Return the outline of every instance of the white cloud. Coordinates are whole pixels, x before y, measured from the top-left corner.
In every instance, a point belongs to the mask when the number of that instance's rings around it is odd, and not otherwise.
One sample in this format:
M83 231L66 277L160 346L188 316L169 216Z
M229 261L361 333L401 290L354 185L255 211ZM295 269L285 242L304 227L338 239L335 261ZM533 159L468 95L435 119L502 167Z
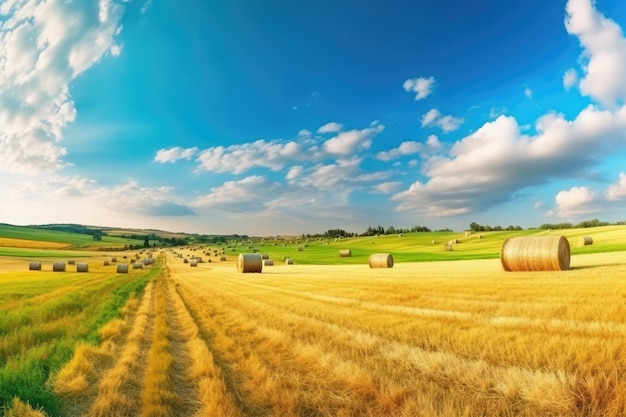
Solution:
M384 126L377 121L375 121L367 128L360 130L352 130L339 133L339 134L323 143L323 148L329 155L352 155L360 151L368 149L371 145L373 138L384 130Z
M592 213L598 211L598 207L596 205L597 196L593 191L586 187L572 187L568 190L561 191L556 195L555 199L557 210L557 215L560 217L567 218Z
M619 26L612 20L607 18L596 10L594 6L595 1L587 0L568 0L566 7L566 13L565 26L568 33L577 36L581 45L584 49L582 55L584 76L579 83L580 90L583 95L590 96L606 106L611 106L617 103L623 103L626 98L626 76L626 41Z
M614 201L621 200L626 198L626 173L621 172L617 181L610 185L606 193L606 198L610 201Z
M143 14L147 13L147 12L150 8L152 5L152 0L149 0L145 1L141 8L140 13Z
M303 167L301 166L292 166L288 171L286 178L288 181L292 181L299 177L303 171Z
M571 177L592 166L605 155L626 145L626 107L615 111L604 111L589 105L572 121L565 120L562 115L548 114L540 118L536 124L537 134L533 136L523 135L514 117L500 116L495 121L486 123L474 133L457 142L452 146L449 156L436 155L426 160L423 166L423 174L427 180L417 180L406 190L396 194L392 197L398 204L397 210L404 211L415 210L433 216L458 215L485 209L509 200L518 191L526 187L540 185L556 178Z
M319 133L331 133L340 132L343 128L342 124L334 122L330 122L320 127L317 131Z
M197 208L209 207L227 211L242 212L246 212L250 211L257 212L262 211L265 207L265 201L271 199L273 191L279 187L279 184L272 182L263 176L250 176L243 179L235 181L227 181L223 185L211 188L210 193L196 199L190 206Z
M66 165L62 159L66 154L66 149L59 145L64 127L75 120L76 110L69 94L69 84L79 75L97 62L106 54L115 55L121 53L121 47L113 42L120 31L120 22L125 8L117 1L100 1L99 5L94 6L94 2L84 1L65 2L52 0L2 3L0 26L0 107L0 170L32 174L40 172L52 172Z
M568 90L575 85L578 81L578 75L575 69L571 68L567 70L566 70L563 76L563 85L566 90Z
M186 148L178 147L174 147L169 149L160 149L155 156L154 161L161 163L173 163L181 159L190 160L198 151L198 147Z
M394 182L386 182L379 184L374 187L375 192L386 194L390 194L395 192L400 188L402 183L397 181L392 181Z
M534 97L533 96L533 90L528 87L525 87L524 92L525 97L530 98Z
M499 116L506 114L508 112L508 108L506 107L490 107L489 119L495 119Z
M429 135L426 143L428 147L431 151L436 152L440 151L443 147L437 136L433 135Z
M464 119L448 115L443 116L438 109L433 108L427 112L422 116L421 121L422 127L430 126L435 125L439 127L446 133L457 130L464 121Z
M416 93L415 100L421 100L425 98L430 95L433 89L435 81L433 76L427 78L421 77L411 79L407 79L403 84L404 90L408 92L412 92Z
M419 153L423 149L423 145L421 143L413 141L405 141L400 144L397 148L392 149L388 151L381 151L376 154L376 159L383 161L389 161L405 156Z

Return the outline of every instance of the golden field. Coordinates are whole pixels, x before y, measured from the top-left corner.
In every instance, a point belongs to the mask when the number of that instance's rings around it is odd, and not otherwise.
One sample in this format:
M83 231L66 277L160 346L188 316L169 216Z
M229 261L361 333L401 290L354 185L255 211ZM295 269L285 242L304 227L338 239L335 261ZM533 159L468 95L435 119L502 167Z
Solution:
M149 285L140 305L119 324L102 346L81 349L53 383L58 395L66 398L64 415L341 416L608 416L626 413L626 382L621 376L626 363L626 283L626 266L621 252L578 256L572 270L563 272L505 273L497 260L397 264L393 269L371 270L365 266L324 266L280 265L264 268L263 274L238 274L233 263L203 263L194 268L167 253L163 275ZM71 383L84 378L86 384Z

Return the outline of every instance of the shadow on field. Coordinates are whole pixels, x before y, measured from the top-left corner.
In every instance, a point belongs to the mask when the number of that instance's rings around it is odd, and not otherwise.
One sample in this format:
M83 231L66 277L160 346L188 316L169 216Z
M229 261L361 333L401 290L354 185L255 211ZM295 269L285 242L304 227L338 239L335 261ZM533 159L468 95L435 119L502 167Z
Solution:
M570 270L578 270L595 269L600 268L613 267L626 266L626 263L611 263L607 264L595 265L590 265L578 266L570 267Z

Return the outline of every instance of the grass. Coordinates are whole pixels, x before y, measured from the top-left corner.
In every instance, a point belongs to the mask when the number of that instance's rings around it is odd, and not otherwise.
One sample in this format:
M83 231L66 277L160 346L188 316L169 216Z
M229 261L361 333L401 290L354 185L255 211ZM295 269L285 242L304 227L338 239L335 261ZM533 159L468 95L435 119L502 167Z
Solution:
M111 319L120 316L120 309L131 295L142 291L147 282L156 274L158 267L140 274L117 275L113 269L106 271L102 268L95 268L89 274L70 272L61 274L50 272L33 272L18 270L0 273L0 383L0 407L6 407L17 397L37 408L41 407L49 414L58 415L61 403L47 388L48 379L63 366L72 356L74 349L79 342L94 343L99 341L98 329Z
M365 264L372 253L391 253L396 262L422 262L481 259L494 259L499 257L501 245L508 237L560 235L567 237L570 243L572 254L595 253L626 250L626 226L605 226L596 228L555 230L550 232L541 229L533 230L486 232L474 233L468 236L461 232L437 232L405 233L401 238L397 235L388 235L376 237L364 237L346 238L335 241L334 239L320 240L310 239L305 248L305 239L299 239L285 246L283 241L266 241L254 244L243 243L226 250L227 255L232 256L257 250L261 253L268 253L272 259L282 261L284 257L291 257L296 264L323 265L356 264ZM580 246L579 237L588 235L594 237L594 245ZM453 250L448 252L444 251L443 244L453 239L458 239L459 243L453 246ZM352 257L339 258L339 249L351 249Z

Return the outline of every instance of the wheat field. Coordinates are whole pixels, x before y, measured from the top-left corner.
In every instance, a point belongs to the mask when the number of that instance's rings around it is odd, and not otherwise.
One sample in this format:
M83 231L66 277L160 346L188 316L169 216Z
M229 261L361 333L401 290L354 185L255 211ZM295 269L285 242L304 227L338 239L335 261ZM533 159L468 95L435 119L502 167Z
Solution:
M581 255L572 260L573 270L558 272L503 272L498 260L483 260L396 264L393 269L371 270L365 265L280 265L265 268L261 274L237 274L234 261L201 263L194 269L170 252L164 254L162 274L148 285L141 299L132 300L124 307L124 316L100 329L103 342L98 346L80 345L72 359L53 379L50 387L63 401L63 416L574 416L620 416L626 414L626 380L622 377L626 364L626 264L623 252Z

